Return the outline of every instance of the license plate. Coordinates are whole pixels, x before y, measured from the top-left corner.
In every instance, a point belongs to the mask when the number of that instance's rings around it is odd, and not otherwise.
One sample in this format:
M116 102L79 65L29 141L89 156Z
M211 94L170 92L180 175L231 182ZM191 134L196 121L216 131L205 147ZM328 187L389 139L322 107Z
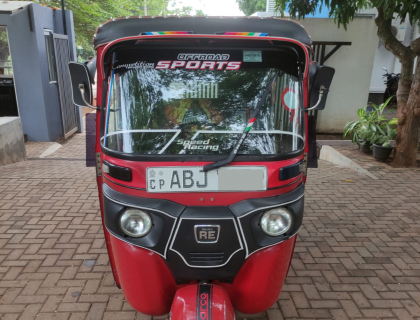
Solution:
M150 167L146 169L147 183L147 191L151 193L161 192L218 192L241 191L264 191L267 187L267 171L266 167L260 166L240 166L224 167L208 172L203 172L201 167L196 166L192 167Z

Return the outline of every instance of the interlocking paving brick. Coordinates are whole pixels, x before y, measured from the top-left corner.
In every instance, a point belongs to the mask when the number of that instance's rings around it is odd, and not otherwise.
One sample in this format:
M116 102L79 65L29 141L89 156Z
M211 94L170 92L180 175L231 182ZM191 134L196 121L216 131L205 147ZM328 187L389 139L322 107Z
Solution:
M420 169L395 169L376 162L352 146L342 147L335 148L375 174L380 179L374 180L320 160L318 169L309 169L306 191L304 225L299 234L290 269L278 301L266 312L254 315L237 314L237 319L316 320L331 319L342 320L355 319L420 320L420 199L417 194L420 189ZM0 167L0 319L5 320L32 319L82 320L111 319L152 319L133 310L125 300L121 290L114 285L102 231L94 168L85 166L85 134L76 134L60 144L64 146L43 160L36 159L49 145L42 143L27 143L28 161ZM153 319L168 319L167 315Z

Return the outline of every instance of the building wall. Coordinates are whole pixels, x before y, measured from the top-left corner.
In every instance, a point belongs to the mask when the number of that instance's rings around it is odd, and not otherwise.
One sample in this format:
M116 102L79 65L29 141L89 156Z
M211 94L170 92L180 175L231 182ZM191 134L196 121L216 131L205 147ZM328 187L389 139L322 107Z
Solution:
M43 100L48 126L48 141L55 141L63 135L63 130L61 117L61 113L57 83L50 83L48 64L44 34L44 29L49 29L55 32L55 29L53 15L54 11L46 7L35 5L31 5L32 7L34 19L34 32L37 40L38 62L41 74L41 82L43 94Z
M398 59L389 51L388 51L380 41L377 37L376 44L376 50L370 85L370 93L384 93L386 86L384 83L384 78L382 77L385 72L382 68L385 67L389 73L400 73L401 69L401 65ZM412 27L407 18L406 22L402 22L395 13L392 25L399 30L401 26L405 27L405 34L403 38L401 38L401 42L406 46L410 45L413 31L415 32ZM377 17L377 8L371 8L369 9L365 9L360 11L359 15L365 15L369 14Z
M22 123L23 132L28 134L28 140L49 141L49 133L46 125L47 117L44 106L44 93L39 79L41 79L41 69L39 65L39 56L37 39L34 35L34 31L31 31L28 16L28 8L23 10L12 15L4 14L0 14L0 25L5 25L7 29L14 76L15 90L17 98L18 108Z
M356 18L348 26L346 31L343 27L338 28L333 19L315 18L306 18L300 22L305 28L311 36L313 41L339 41L352 42L352 46L343 46L326 61L325 65L332 67L336 70L333 82L331 86L325 110L318 112L318 116L317 131L321 133L342 133L344 125L349 121L357 118L357 109L365 107L368 99L371 76L376 46L377 44L376 27L372 18ZM327 47L327 52L333 48L334 47Z
M44 35L44 29L49 29L56 33L62 33L59 27L62 22L61 11L55 11L37 4L30 4L28 7L11 15L7 14L0 14L0 25L6 26L8 31L9 44L12 60L16 96L24 134L27 134L28 140L35 141L55 141L63 135L63 131L57 83L50 83ZM71 48L71 53L75 58L75 45L72 12L67 12L67 29Z

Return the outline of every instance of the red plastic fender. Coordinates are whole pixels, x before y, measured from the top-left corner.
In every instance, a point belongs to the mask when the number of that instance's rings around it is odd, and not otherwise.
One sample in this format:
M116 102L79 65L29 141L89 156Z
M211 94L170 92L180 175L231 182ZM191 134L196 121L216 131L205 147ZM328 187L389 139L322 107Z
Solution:
M220 286L208 284L202 284L198 285L192 285L179 289L176 293L171 309L171 320L234 320L235 317L233 308L226 290Z
M265 311L276 302L280 293L289 268L296 240L296 235L288 240L278 244L261 250L253 254L247 259L235 278L232 284L215 281L215 284L219 285L226 289L236 310L248 314L253 314Z
M122 290L126 299L133 308L144 314L156 316L164 315L168 313L176 291L178 288L172 276L163 259L157 254L153 252L124 242L111 235L110 237L114 256Z

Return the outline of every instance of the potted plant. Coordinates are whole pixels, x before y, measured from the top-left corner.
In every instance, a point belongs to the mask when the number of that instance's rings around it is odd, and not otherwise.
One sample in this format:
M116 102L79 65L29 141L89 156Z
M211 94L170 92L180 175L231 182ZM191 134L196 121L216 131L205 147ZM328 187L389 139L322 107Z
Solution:
M359 140L359 146L361 150L363 153L367 154L371 153L371 141L374 135L374 133L370 127L371 126L363 125L357 132L357 133Z
M375 136L387 136L391 129L390 125L393 125L397 123L397 118L388 121L383 114L385 108L393 97L389 97L385 102L378 106L378 105L371 103L371 104L374 109L373 111L368 111L367 106L362 109L358 109L357 113L360 119L356 121L349 121L344 128L344 137L350 135L352 142L357 143L364 153L370 153L372 141L373 141Z
M394 129L389 129L386 133L386 135L378 134L374 135L371 140L372 148L373 152L373 156L376 160L380 161L384 161L390 156L392 151L394 147L391 145L390 140L391 140L395 139L396 135L396 130Z
M360 135L360 133L365 131L368 126L368 122L369 114L366 109L368 108L366 107L362 109L358 109L357 113L359 117L359 120L354 121L350 121L345 125L344 130L343 137L350 136L353 143L357 143L359 146L363 145L368 141L363 139Z

